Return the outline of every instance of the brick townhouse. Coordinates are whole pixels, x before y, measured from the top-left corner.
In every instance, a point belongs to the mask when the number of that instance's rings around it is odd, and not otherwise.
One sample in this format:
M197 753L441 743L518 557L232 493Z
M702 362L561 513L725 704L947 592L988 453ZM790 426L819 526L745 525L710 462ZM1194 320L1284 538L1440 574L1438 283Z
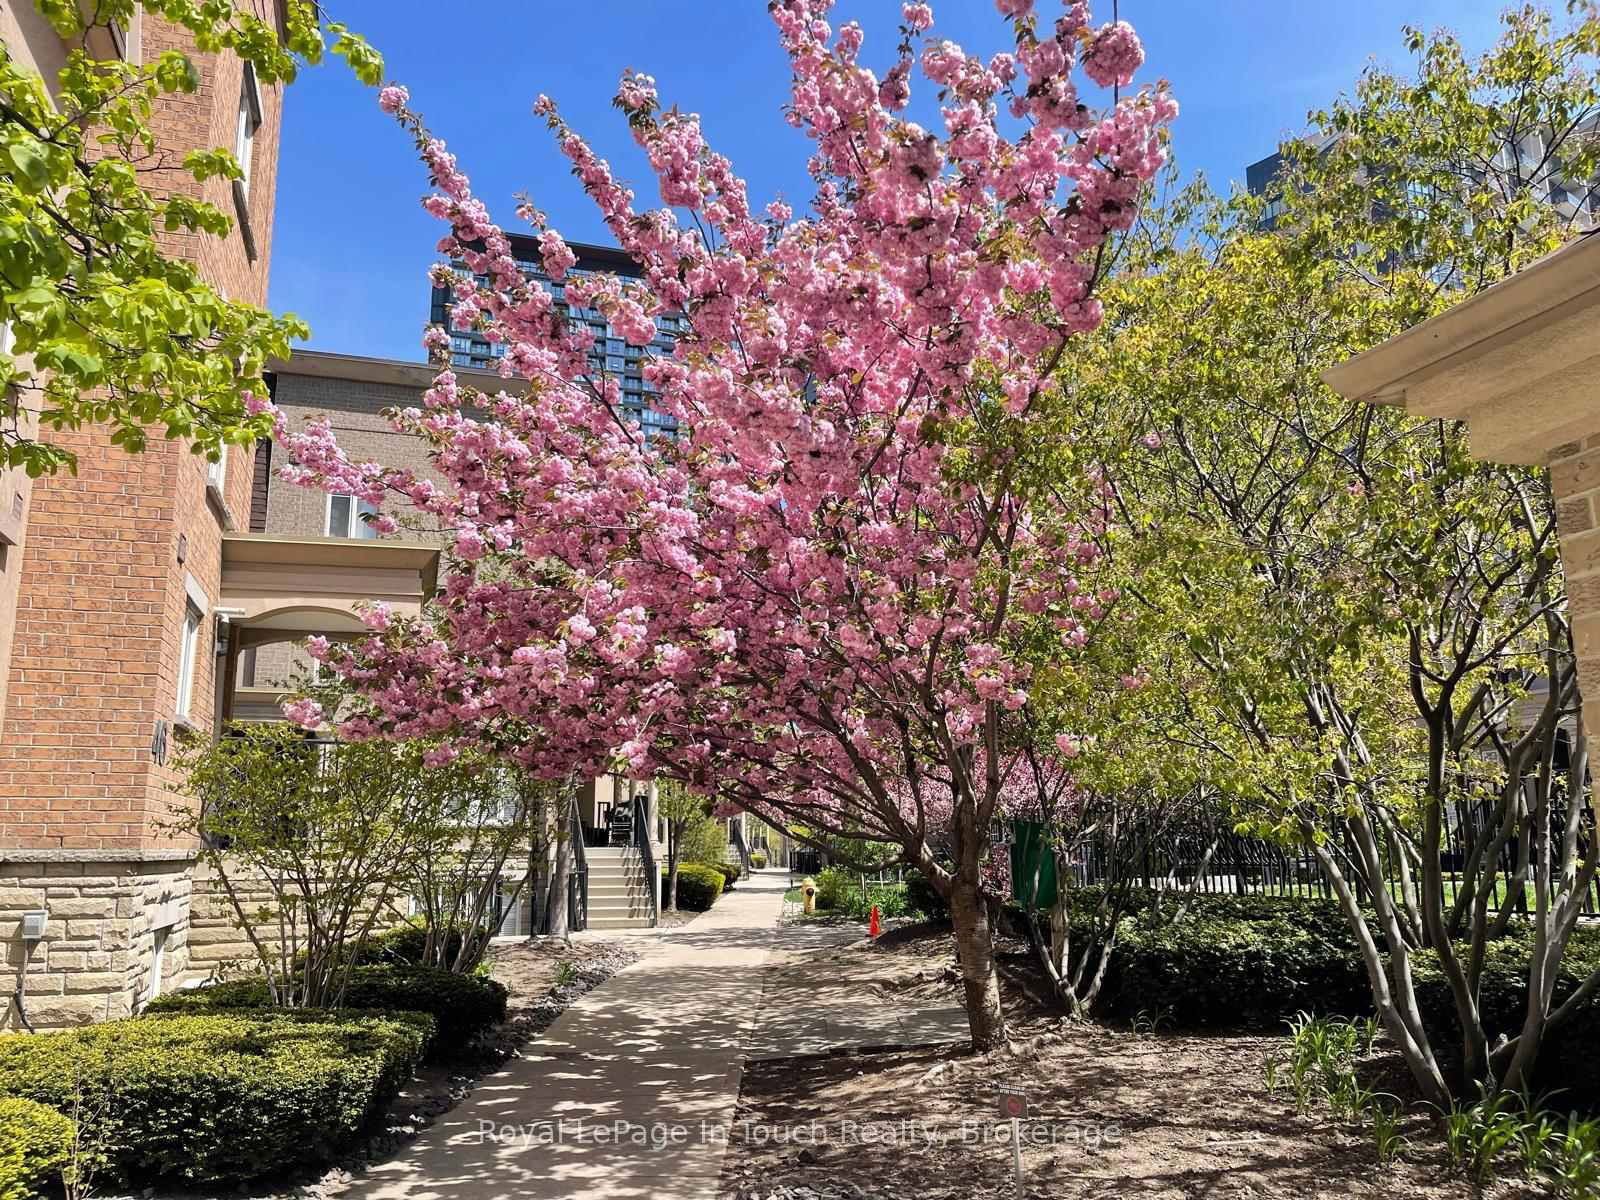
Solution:
M356 501L292 487L276 477L275 447L264 444L210 466L183 446L155 439L143 455L126 455L97 430L62 437L78 455L78 472L36 481L0 475L0 920L10 996L0 1028L42 1028L128 1016L163 990L248 963L249 947L198 859L196 840L170 828L186 803L170 757L179 736L213 736L229 720L278 720L283 683L306 658L293 644L314 633L335 636L363 631L355 610L371 599L414 613L431 591L438 567L437 540L419 528L374 538ZM239 222L226 239L173 238L171 250L197 262L206 278L228 297L265 305L281 110L280 89L259 87L235 58L194 55L203 82L195 94L163 101L152 122L165 150L228 144L251 163L247 187L212 181L203 194ZM426 365L303 351L273 372L274 397L292 421L329 414L343 444L360 457L425 469L422 446L392 431L382 410L416 403L434 373ZM30 6L0 5L0 35L13 56L52 77L65 57L61 41ZM104 52L146 57L182 43L175 29L144 13L133 28L104 39ZM628 785L606 777L586 784L579 799L583 822L601 843L610 811L627 805ZM601 341L597 354L614 349L631 410L656 429L636 353ZM626 267L615 250L585 248L580 270ZM467 353L455 354L456 367L483 385L505 386ZM527 901L502 914L504 933L527 933ZM597 923L636 924L653 919L630 907ZM24 915L43 913L42 936L28 936Z
M432 589L438 566L439 533L400 509L401 530L382 537L364 520L364 502L286 483L277 473L284 451L264 442L256 447L248 531L224 537L221 593L232 610L233 686L221 700L227 720L279 720L286 684L313 664L297 643L312 631L333 636L361 628L348 613L361 598L381 598L404 611ZM425 444L393 429L386 410L418 406L437 369L424 364L306 350L277 366L272 379L274 401L292 428L313 417L327 419L341 447L354 458L431 474ZM220 897L202 886L196 894L189 972L200 974L246 956L248 949ZM591 848L589 869L600 875L621 870L621 862L607 862L608 820L614 808L627 805L632 790L626 781L607 776L585 782L578 792L579 815ZM612 904L597 893L586 914L591 928L636 926L652 920L639 905ZM502 935L526 935L531 929L531 899L525 894L496 913ZM476 363L458 363L454 369L464 382L490 391L513 386ZM658 855L663 830L653 829Z
M154 438L145 454L125 455L98 429L55 436L77 454L78 471L36 480L0 474L0 929L9 975L4 1025L42 1027L125 1016L186 971L195 844L168 831L176 805L183 804L171 763L172 742L183 730L209 736L218 714L222 664L238 657L240 602L224 595L223 576L235 559L248 587L254 573L290 577L318 564L314 553L289 545L232 555L227 546L247 524L251 508L252 456L234 449L224 461L209 465L185 446ZM151 121L162 150L177 158L195 147L227 146L248 166L246 180L185 184L236 219L227 238L172 235L168 249L197 263L205 279L231 299L266 305L282 98L234 57L192 54L202 80L195 93L162 98ZM0 4L0 36L12 58L52 81L65 58L63 42L30 4ZM143 11L128 29L96 30L90 49L142 63L171 48L191 49L184 32ZM41 937L24 937L26 912L47 914ZM413 570L401 600L420 600L421 576Z

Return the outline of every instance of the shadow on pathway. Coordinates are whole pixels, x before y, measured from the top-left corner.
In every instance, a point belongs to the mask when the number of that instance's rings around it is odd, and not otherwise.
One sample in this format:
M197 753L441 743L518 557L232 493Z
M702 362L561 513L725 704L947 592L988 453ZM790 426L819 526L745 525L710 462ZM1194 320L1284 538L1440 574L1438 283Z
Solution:
M548 1030L395 1158L374 1167L343 1194L350 1200L446 1200L650 1198L654 1200L693 1200L714 1195L781 908L787 873L769 870L743 882L687 926L640 939L644 956L572 1006Z

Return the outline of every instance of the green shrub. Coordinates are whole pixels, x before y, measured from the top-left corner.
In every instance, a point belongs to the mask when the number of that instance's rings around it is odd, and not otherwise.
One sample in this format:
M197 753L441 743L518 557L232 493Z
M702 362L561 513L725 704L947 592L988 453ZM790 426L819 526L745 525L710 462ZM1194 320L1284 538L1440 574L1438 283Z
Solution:
M864 897L859 887L848 893L844 902L834 908L834 912L857 920L866 921L870 919L871 909L877 906L881 918L906 916L910 911L906 885L902 883L886 884L869 884Z
M949 916L949 904L921 871L911 870L906 877L906 902L909 911L929 919L941 919Z
M1363 1018L1373 1013L1373 1003L1362 960L1344 914L1336 903L1318 898L1206 895L1190 897L1183 920L1170 919L1180 900L1173 894L1134 892L1122 923L1099 1003L1101 1014L1129 1018L1158 1014L1172 1027L1281 1029L1296 1016ZM1564 1099L1600 1100L1600 1078L1578 1065L1600 1061L1600 999L1595 999L1546 1037L1535 1082L1538 1089L1560 1089ZM1524 930L1488 945L1478 1000L1491 1044L1518 1032L1525 1014L1530 938ZM1418 1004L1437 1053L1448 1059L1458 1055L1461 1039L1452 996L1434 955L1424 950L1413 958ZM1600 928L1584 925L1575 930L1553 989L1557 1005L1600 965ZM1072 892L1071 937L1080 947L1092 947L1096 931L1090 915L1101 894L1095 887Z
M363 945L355 960L360 965L421 965L426 946L427 926L420 918L411 918L405 922L368 939ZM454 927L445 934L444 962L451 963L459 951L466 930Z
M708 910L725 888L725 876L717 869L702 864L686 863L679 866L677 885L677 900L680 908L698 912Z
M1131 1018L1158 1013L1175 1027L1280 1029L1295 1013L1360 1017L1371 1012L1370 992L1356 945L1340 909L1331 900L1201 894L1190 899L1183 920L1170 919L1180 900L1170 893L1136 892L1130 899L1098 1004L1103 1014ZM1097 953L1095 922L1091 914L1101 895L1097 888L1081 888L1072 893L1071 939L1080 947Z
M766 851L758 848L752 851L750 856L751 864L753 869L765 869L768 863L768 857Z
M863 891L861 875L844 867L831 867L822 871L817 878L817 908L856 920L868 921L872 907L876 906L883 918L906 916L913 912L908 886L904 883L871 883Z
M201 1184L240 1181L329 1159L391 1101L414 1070L432 1035L432 1019L416 1013L353 1016L275 1011L148 1016L33 1036L0 1039L0 1095L21 1097L80 1114L88 1165L125 1183L171 1177Z
M1600 1095L1600 1080L1579 1065L1600 1062L1600 1000L1592 999L1561 1026L1549 1033L1541 1047L1535 1082L1538 1088L1561 1088L1563 1103L1570 1099L1591 1101ZM1502 1036L1516 1036L1526 1015L1528 971L1532 948L1530 934L1523 929L1487 944L1478 1005L1492 1046ZM1416 954L1415 973L1418 1006L1438 1051L1452 1057L1460 1050L1460 1027L1449 986L1431 950ZM1600 928L1580 925L1573 933L1555 981L1552 1004L1561 1004L1600 964Z
M830 910L840 909L852 903L854 898L859 896L860 888L859 876L841 867L827 867L816 876L816 904L819 909Z
M724 879L723 891L731 890L742 874L741 868L736 864L721 862L723 863L708 864L723 875Z
M715 865L726 860L729 843L728 831L724 822L705 814L692 820L684 830L679 845L679 862L703 865Z
M71 1119L52 1108L28 1099L0 1098L0 1200L29 1200L55 1181L70 1160L77 1127Z
M506 1017L508 989L496 980L476 975L463 975L429 967L395 965L357 967L353 973L342 1004L345 1009L424 1013L432 1018L436 1032L430 1048L436 1057L456 1053ZM148 1011L183 1012L264 1009L271 1004L265 977L248 976L201 988L171 993L152 1002Z

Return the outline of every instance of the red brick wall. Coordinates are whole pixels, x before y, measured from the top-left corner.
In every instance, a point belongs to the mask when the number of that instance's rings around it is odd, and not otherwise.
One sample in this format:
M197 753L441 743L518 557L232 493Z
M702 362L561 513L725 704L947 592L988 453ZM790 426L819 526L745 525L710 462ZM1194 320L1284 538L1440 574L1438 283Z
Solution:
M172 768L154 763L151 748L158 719L169 725L169 761L187 573L216 604L224 517L206 497L204 460L154 434L147 452L132 457L113 447L101 429L58 436L78 454L78 473L38 481L34 487L22 565L0 758L0 844L14 848L137 849L172 844L161 828L177 798ZM281 109L281 89L261 86L262 126L256 135L249 206L257 253L253 261L237 228L225 239L187 235L170 239L170 250L196 262L207 280L231 299L265 305ZM195 94L164 99L154 118L157 136L176 158L199 145L233 147L242 68L237 59L195 55L204 82ZM197 654L191 719L204 732L211 730L215 624L208 614ZM224 489L234 527L244 529L249 512L251 448L231 448ZM143 28L143 60L186 44L180 33L146 11ZM234 216L230 186L214 179L203 187L204 198ZM177 562L180 537L186 544L185 563Z

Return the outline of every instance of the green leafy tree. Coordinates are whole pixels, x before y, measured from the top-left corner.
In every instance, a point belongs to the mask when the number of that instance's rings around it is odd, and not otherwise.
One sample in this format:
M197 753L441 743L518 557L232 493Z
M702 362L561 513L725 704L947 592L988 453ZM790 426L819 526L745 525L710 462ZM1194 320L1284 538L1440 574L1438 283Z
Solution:
M45 433L106 423L113 442L131 452L143 449L152 428L214 459L227 444L245 445L271 433L266 417L252 411L251 398L267 396L262 373L269 358L288 355L291 340L309 334L302 322L224 297L164 243L171 234L227 235L233 219L200 197L195 184L243 176L229 149L198 147L174 163L151 129L157 105L200 86L200 71L189 55L170 49L141 66L94 54L95 34L132 25L137 0L39 0L38 7L72 48L57 79L48 82L27 71L0 46L0 321L9 326L12 344L0 354L0 392L11 399L0 411L0 464L36 476L75 466L73 454ZM229 2L162 0L144 11L187 30L201 54L237 54L264 84L289 83L304 65L321 62L326 45L314 3L288 0L284 30ZM333 49L369 85L380 81L383 60L364 40L337 24L327 26Z
M212 870L253 949L274 1003L287 1007L338 1007L362 946L412 884L417 853L430 844L442 781L423 765L421 747L404 743L342 743L308 737L297 727L277 722L245 725L216 741L196 739L180 748L177 763L193 803L172 818L172 830L201 839L200 859Z
M415 838L405 883L425 922L422 963L461 974L478 967L497 929L496 912L514 908L537 884L536 872L524 872L507 885L508 865L522 864L539 831L548 827L553 816L565 814L568 792L564 787L535 779L515 766L464 756L447 764L423 770L419 782L420 803L411 832Z
M1432 163L1463 161L1497 139L1512 145L1534 121L1521 103L1497 109L1490 88L1541 96L1550 130L1590 103L1593 77L1567 70L1566 47L1593 44L1593 23L1557 39L1538 15L1511 13L1505 39L1469 70L1447 38L1421 43L1418 84L1370 72L1351 102L1326 119L1333 147L1300 154L1277 234L1258 231L1259 206L1187 199L1170 209L1176 225L1150 230L1108 297L1109 321L1065 393L1113 482L1128 633L1106 629L1106 648L1152 664L1166 739L1184 753L1198 752L1242 827L1313 851L1355 931L1383 1024L1429 1100L1528 1086L1543 1041L1600 983L1557 997L1553 984L1597 863L1584 827L1586 754L1548 482L1543 473L1474 462L1461 428L1342 400L1320 383L1321 371L1492 281L1555 243L1564 213L1527 220L1529 190L1549 185L1535 173L1479 191L1396 182ZM1487 1029L1476 1001L1489 943L1514 921L1532 930L1527 1019L1518 1030ZM1419 954L1437 960L1453 991L1459 1035L1424 1025L1413 981ZM1592 174L1583 133L1557 160ZM1562 727L1576 729L1569 762L1557 762ZM1399 214L1400 195L1427 196L1427 205ZM1445 857L1448 830L1459 838L1460 862ZM1129 726L1103 707L1112 737ZM1459 156L1440 139L1462 137Z
M662 780L657 785L657 810L666 825L666 910L675 912L678 907L677 889L679 869L684 859L685 844L694 833L696 842L705 838L698 827L715 825L710 816L711 800L694 792L681 782L674 780Z

